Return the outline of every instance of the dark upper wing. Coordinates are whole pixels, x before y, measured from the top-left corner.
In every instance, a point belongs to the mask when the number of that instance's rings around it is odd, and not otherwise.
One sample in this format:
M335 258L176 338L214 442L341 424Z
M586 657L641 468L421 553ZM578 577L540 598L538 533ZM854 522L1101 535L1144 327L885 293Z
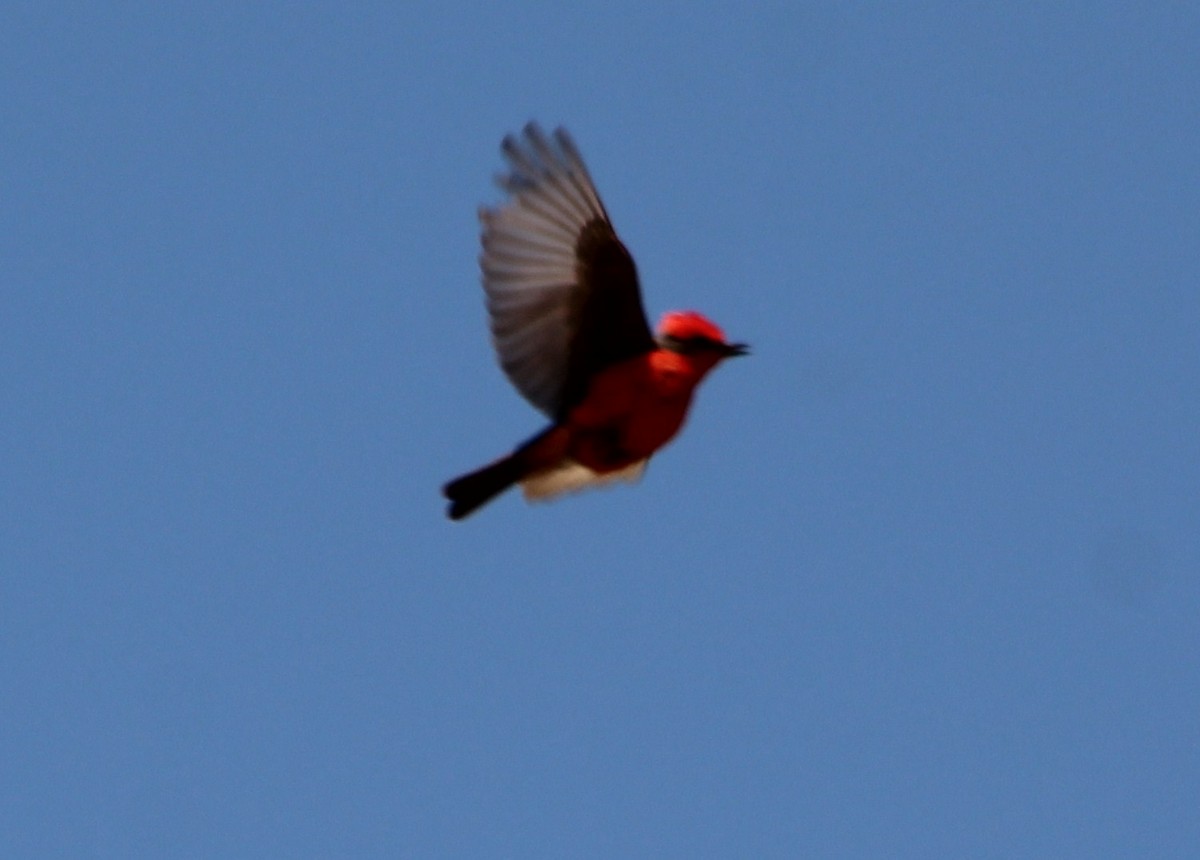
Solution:
M583 397L589 380L599 369L654 348L654 341L644 315L634 262L617 237L575 145L562 128L549 139L535 123L528 124L521 139L508 135L501 146L511 170L497 179L510 198L502 207L481 210L483 252L480 261L493 338L499 361L512 383L531 403L551 417L560 417Z

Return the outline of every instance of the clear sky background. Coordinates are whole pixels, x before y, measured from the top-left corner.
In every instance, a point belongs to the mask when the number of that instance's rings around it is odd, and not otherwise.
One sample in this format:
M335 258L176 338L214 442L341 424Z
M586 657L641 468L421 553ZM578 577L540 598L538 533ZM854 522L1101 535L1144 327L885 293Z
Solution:
M389 4L6 4L0 16L0 855L7 857L1200 857L1200 7L1189 3L821 4ZM445 521L438 486L538 430L541 419L508 385L491 357L476 264L478 204L497 202L498 140L532 118L571 129L640 271L649 312L697 307L755 350L708 380L681 438L654 460L643 483L529 508L513 493L460 525Z

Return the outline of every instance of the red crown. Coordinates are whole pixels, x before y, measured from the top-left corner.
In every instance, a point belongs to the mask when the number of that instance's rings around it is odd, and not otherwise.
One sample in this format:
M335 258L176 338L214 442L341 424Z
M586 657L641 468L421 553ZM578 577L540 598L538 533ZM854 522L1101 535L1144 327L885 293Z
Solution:
M697 337L704 337L721 343L725 343L725 337L721 329L711 321L702 315L694 311L672 311L664 314L659 322L658 331L659 335L672 337L681 340Z

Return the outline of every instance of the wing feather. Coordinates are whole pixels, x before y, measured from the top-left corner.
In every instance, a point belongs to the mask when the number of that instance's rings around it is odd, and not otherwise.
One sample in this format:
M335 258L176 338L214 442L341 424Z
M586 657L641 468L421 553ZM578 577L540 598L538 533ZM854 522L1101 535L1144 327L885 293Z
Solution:
M561 290L547 290L540 291L528 291L512 290L492 296L487 299L487 306L491 315L503 317L493 327L495 333L507 332L517 328L526 315L532 321L554 311L563 312L561 298L558 294Z
M550 136L530 122L520 137L507 135L500 146L510 169L496 178L509 200L497 207L480 209L482 229L480 265L494 344L502 369L525 398L552 418L560 418L585 395L592 375L607 366L655 347L644 315L635 265L616 234L575 143L561 127Z

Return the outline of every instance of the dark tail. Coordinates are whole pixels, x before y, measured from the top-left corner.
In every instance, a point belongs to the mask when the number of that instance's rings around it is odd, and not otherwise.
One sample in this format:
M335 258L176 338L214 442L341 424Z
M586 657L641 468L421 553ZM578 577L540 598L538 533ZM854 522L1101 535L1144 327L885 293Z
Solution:
M450 502L447 511L448 517L453 520L461 520L509 488L523 477L523 470L515 454L503 458L479 469L456 478L445 485L442 492Z
M566 430L552 424L521 445L511 454L481 468L453 479L443 487L442 493L450 502L446 513L454 521L463 519L530 474L558 462L565 455Z

